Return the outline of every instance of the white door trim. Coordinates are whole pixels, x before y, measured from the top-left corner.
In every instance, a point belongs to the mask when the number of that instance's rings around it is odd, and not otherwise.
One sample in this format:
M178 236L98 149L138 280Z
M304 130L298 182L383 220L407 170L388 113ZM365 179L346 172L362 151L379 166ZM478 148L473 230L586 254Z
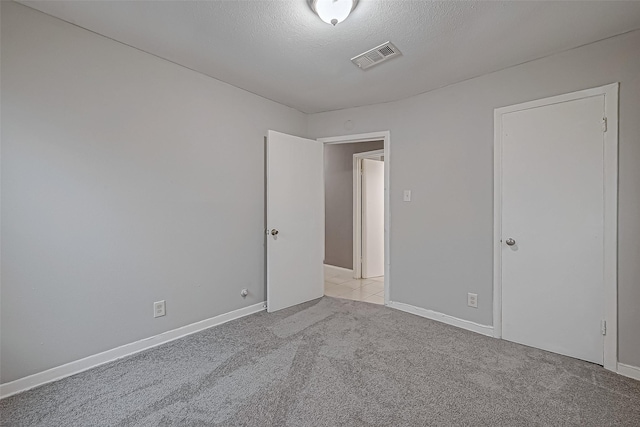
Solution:
M373 150L371 151L358 153L354 154L354 156L359 158L366 159L379 159L384 156L384 149L380 149L378 150Z
M384 149L380 150L375 150L367 152L357 153L353 155L353 233L353 278L362 278L362 191L362 177L361 172L363 159L376 159L384 155Z
M390 169L391 143L389 130L376 132L330 137L318 138L317 141L328 144L350 143L376 141L383 140L384 146L383 150L385 163L384 173L385 191L384 201L385 207L385 225L384 236L385 246L384 250L385 264L384 289L385 295L384 294L385 305L388 305L390 300L390 275L391 270L390 243L390 225L391 221L390 202Z
M618 163L618 102L619 82L604 86L494 109L494 258L493 315L494 337L502 338L502 259L502 247L501 243L502 233L502 157L502 115L513 112L585 98L602 95L605 99L606 131L604 135L604 278L605 286L604 315L608 326L604 338L604 367L609 370L616 371L618 363L617 352L617 207Z

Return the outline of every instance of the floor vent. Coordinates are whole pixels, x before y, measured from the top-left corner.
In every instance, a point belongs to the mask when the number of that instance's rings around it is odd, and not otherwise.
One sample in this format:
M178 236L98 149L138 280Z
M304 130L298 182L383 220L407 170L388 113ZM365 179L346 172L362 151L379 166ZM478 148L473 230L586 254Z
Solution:
M391 42L387 42L359 55L351 59L354 64L363 70L402 54Z

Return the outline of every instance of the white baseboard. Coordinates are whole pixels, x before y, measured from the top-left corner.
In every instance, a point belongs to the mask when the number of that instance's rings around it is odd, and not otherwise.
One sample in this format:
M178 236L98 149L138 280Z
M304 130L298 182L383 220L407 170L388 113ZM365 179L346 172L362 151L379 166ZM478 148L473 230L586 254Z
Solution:
M624 376L637 380L640 380L640 367L636 367L631 365L627 365L622 363L618 363L617 366L617 373Z
M219 315L202 321L197 322L144 339L93 355L16 380L0 385L0 399L28 390L35 387L67 377L98 366L151 348L218 325L252 314L263 311L265 303L261 302L250 306Z
M483 325L473 322L461 319L435 311L422 308L403 303L389 301L388 307L394 308L403 311L447 324L484 335L493 337L493 326Z
M353 270L336 266L325 264L324 265L324 269L325 275L346 274L350 274L348 275L353 276Z

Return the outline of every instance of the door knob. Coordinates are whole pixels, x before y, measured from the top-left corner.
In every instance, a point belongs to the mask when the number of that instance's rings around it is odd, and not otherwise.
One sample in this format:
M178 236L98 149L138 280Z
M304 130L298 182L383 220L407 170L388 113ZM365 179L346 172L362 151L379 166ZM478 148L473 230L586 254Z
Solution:
M272 229L271 231L271 235L274 236L278 235L279 231L276 229Z
M516 241L512 238L508 238L505 242L508 246L512 246L515 245Z

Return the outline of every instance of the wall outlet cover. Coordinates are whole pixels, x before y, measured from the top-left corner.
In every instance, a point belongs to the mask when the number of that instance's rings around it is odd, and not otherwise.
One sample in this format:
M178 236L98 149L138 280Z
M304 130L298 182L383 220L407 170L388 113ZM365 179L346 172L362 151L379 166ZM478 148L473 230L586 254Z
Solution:
M478 307L477 302L478 304L478 295L474 293L468 293L468 300L467 302L469 307L477 308Z
M154 318L158 317L165 316L166 312L166 304L165 300L160 301L154 302Z

